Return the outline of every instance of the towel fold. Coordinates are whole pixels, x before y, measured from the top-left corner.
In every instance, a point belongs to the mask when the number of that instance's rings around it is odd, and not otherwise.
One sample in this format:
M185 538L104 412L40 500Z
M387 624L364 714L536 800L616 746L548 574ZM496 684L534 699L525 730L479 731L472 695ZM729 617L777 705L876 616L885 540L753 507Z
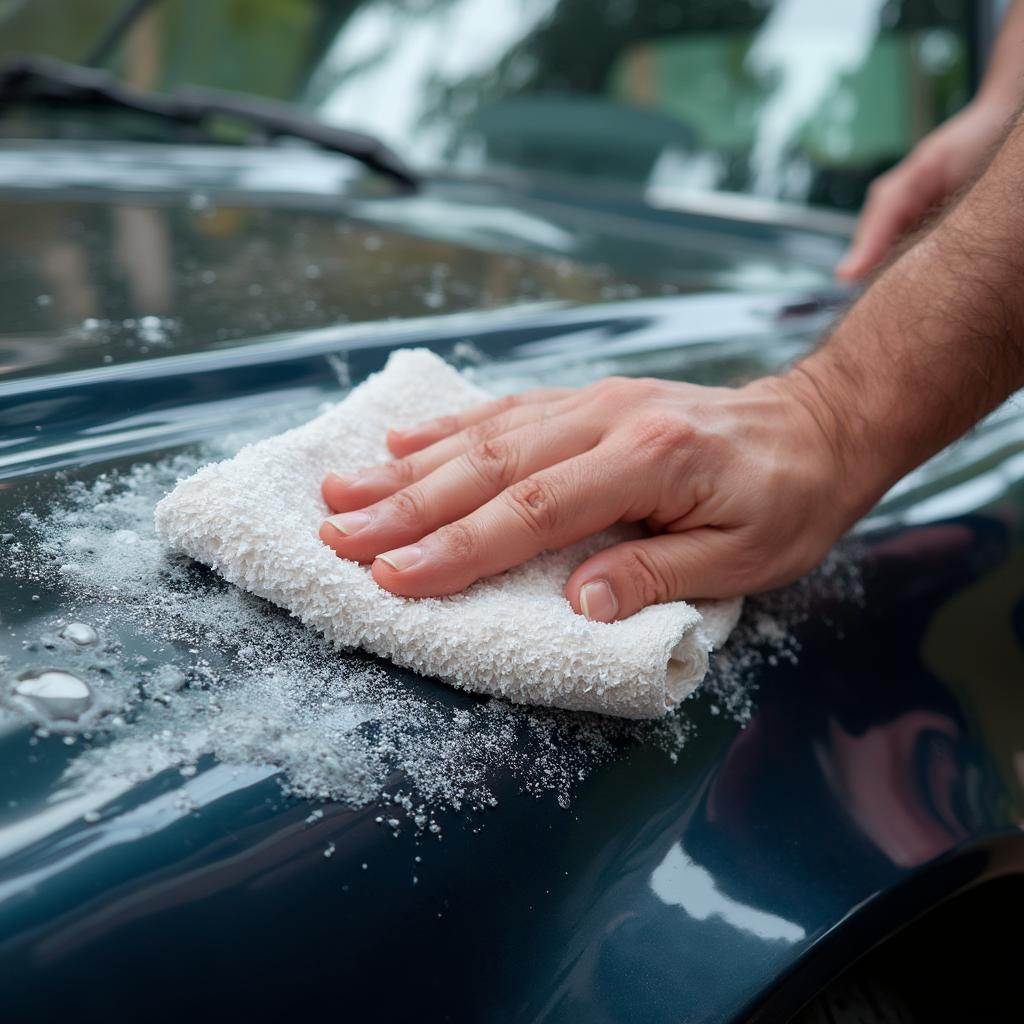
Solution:
M366 567L340 558L318 539L318 529L328 512L319 488L326 473L354 471L388 460L385 431L474 405L490 397L431 352L420 349L394 352L383 371L370 377L333 408L303 426L244 448L234 458L207 466L179 484L156 508L156 529L169 546L215 568L226 580L282 607L323 634L338 648L361 648L423 674L474 692L498 695L514 701L637 718L656 718L675 706L697 686L707 670L709 651L725 640L739 616L740 601L662 604L612 624L590 622L573 612L562 591L569 574L589 555L632 534L620 526L476 584L455 597L404 600L379 588Z

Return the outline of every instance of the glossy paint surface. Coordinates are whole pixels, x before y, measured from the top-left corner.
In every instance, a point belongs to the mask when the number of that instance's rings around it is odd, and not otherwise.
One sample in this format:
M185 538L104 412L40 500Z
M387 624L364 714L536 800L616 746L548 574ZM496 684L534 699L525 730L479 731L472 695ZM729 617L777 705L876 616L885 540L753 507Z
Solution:
M100 819L87 821L57 780L75 752L55 736L40 738L8 711L0 721L0 994L5 1020L288 1019L326 1013L339 1019L648 1022L783 1019L835 971L918 912L980 878L1024 865L1019 847L1024 746L1024 419L1009 405L960 445L904 482L858 531L864 597L823 596L796 627L799 661L753 668L754 713L744 729L702 694L685 706L696 728L675 762L641 742L625 743L580 785L568 809L523 791L514 773L495 784L498 806L482 815L442 814L443 837L380 828L378 807L315 806L282 796L273 766L202 763L191 778L174 771L105 797ZM635 209L586 196L484 195L453 183L419 198L326 201L314 191L251 194L204 185L198 211L195 181L175 192L173 173L145 196L37 183L2 194L0 283L17 298L0 313L7 375L0 379L0 522L16 533L18 510L56 500L67 481L143 461L279 409L308 410L339 395L338 356L354 382L380 366L391 348L423 343L458 360L470 344L486 381L570 383L613 372L727 383L782 366L812 343L832 298L827 275L842 239L808 232ZM0 682L5 687L36 658L25 646L60 605L59 595L0 579ZM80 320L137 321L146 316L176 317L179 332L160 350L111 336L108 344L74 344L69 333ZM389 671L452 715L478 700L393 668ZM447 266L442 307L422 303L435 266ZM144 641L120 636L126 666Z

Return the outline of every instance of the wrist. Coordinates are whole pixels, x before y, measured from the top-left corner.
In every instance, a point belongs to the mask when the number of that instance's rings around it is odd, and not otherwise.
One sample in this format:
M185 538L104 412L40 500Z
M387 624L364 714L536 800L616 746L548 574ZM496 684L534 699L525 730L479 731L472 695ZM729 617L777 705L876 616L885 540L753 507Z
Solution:
M801 422L800 444L807 447L812 438L820 459L829 462L830 495L834 508L845 529L867 512L902 474L900 466L904 460L891 458L896 450L877 435L878 421L868 407L865 389L848 368L833 364L825 350L806 358L782 375L771 379L772 385L788 404L794 417Z

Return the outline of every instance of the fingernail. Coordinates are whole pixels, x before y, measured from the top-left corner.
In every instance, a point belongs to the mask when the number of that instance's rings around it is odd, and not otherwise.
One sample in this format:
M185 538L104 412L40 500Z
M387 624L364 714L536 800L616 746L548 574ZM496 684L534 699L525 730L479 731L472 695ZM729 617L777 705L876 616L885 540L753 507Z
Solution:
M608 582L602 578L587 583L581 587L579 594L580 603L584 616L589 620L593 621L610 622L614 620L618 610L618 603Z
M326 521L347 536L352 535L368 525L371 518L368 513L357 511L329 516Z
M352 485L357 482L357 477L353 474L329 473L328 475L330 478L347 487Z
M409 568L419 562L422 556L422 551L419 545L412 545L376 555L378 558L386 563L396 571L401 571Z

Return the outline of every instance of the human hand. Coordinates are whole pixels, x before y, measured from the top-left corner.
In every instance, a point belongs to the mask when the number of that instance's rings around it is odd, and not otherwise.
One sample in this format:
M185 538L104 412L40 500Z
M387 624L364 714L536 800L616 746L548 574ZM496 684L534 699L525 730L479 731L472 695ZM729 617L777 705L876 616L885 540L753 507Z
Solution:
M347 478L331 474L323 481L323 497L335 513L322 524L319 536L342 557L372 564L373 578L386 590L407 597L445 596L518 564L547 549L558 549L620 522L645 524L653 535L617 544L587 559L568 579L564 594L575 610L596 621L626 618L647 605L679 599L729 597L783 584L811 569L861 510L858 495L849 493L827 422L793 376L760 380L737 390L662 381L610 378L580 390L539 392L504 399L388 436L396 460Z
M1000 138L1013 107L1000 102L976 100L921 140L904 160L875 180L869 188L866 202L859 218L851 247L835 271L839 279L852 282L862 278L883 261L893 244L921 221L928 212L967 184L982 167L990 151Z

